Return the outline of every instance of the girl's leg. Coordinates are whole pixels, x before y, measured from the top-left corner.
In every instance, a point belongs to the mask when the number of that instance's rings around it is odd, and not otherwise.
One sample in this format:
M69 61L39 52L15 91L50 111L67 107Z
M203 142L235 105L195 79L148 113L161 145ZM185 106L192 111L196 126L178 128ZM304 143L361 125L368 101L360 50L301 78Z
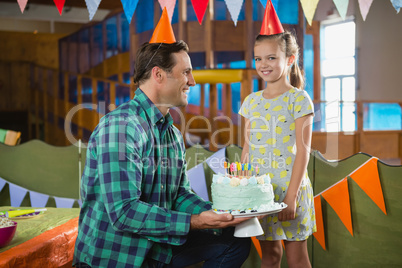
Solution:
M279 268L281 264L282 252L282 248L281 241L261 241L260 239L260 243L262 252L262 259L261 268Z
M307 245L307 240L303 240L305 241L284 241L286 253L287 260L289 268L311 268L311 266L308 254Z

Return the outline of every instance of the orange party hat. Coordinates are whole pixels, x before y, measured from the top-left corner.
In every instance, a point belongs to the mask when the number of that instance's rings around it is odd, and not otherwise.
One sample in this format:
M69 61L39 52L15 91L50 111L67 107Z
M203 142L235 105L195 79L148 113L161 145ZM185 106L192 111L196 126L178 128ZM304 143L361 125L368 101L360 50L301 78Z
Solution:
M268 0L267 3L265 11L261 29L260 31L260 35L273 35L281 33L285 32L284 31L283 27L280 21L272 4L271 0Z
M169 18L166 7L165 7L162 14L160 19L155 29L154 30L153 34L149 43L169 43L167 44L175 43L176 41L172 27Z

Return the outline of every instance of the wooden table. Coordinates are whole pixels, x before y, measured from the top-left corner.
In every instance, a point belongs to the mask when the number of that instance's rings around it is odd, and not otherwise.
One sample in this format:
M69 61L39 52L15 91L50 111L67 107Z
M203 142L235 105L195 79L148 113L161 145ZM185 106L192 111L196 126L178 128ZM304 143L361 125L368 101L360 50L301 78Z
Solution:
M67 209L65 208L47 208L47 211L41 215L25 219L19 219L13 218L18 224L15 236L9 245L0 249L0 267L67 267L71 267L74 250L74 246L77 235L78 227L78 217L80 209L76 208ZM0 211L15 209L10 207L0 207ZM15 208L18 209L31 209L29 208Z

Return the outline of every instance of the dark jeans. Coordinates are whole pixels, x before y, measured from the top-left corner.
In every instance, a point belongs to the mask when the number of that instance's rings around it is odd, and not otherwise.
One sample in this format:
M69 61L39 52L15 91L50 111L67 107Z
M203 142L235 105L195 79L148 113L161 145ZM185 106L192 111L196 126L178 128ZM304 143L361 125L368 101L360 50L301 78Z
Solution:
M251 243L250 238L237 238L233 236L234 228L225 228L220 236L200 231L191 231L188 236L186 243L180 246L172 246L173 256L171 263L167 265L150 259L146 260L148 267L155 268L176 268L189 266L204 261L203 267L210 268L233 268L240 267L247 258L249 254ZM78 268L90 268L90 266L79 262L76 266Z
M204 261L203 267L212 268L233 268L240 267L248 257L251 244L250 238L237 238L233 236L234 228L225 228L220 236L200 231L191 231L188 236L186 243L180 246L172 246L173 256L171 263L168 265L161 263L154 263L154 268L167 267L172 267L176 268L189 266Z

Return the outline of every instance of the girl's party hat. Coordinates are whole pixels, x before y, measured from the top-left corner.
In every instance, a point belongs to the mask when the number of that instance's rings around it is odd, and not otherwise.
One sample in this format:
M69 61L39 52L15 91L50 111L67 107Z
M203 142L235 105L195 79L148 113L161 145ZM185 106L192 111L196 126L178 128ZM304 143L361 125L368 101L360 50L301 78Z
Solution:
M262 22L262 26L260 31L260 35L273 35L281 33L285 32L284 31L283 27L280 21L272 4L271 0L268 0L267 3L265 10L264 17Z
M172 27L169 18L166 7L165 7L162 14L160 19L154 31L150 41L148 42L151 43L169 43L167 44L175 43L176 41Z

